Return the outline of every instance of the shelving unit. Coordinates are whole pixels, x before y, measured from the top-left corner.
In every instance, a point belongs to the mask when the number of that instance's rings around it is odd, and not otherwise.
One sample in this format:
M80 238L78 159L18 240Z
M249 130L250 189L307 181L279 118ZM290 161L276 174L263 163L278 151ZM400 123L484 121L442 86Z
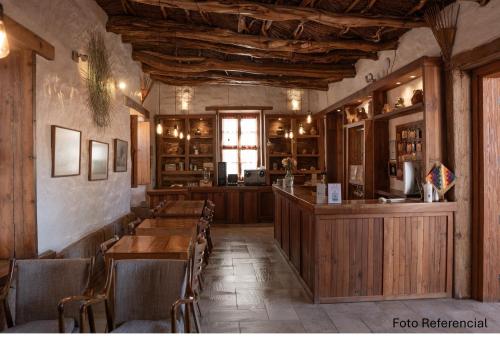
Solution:
M401 179L403 161L413 161L423 177L433 166L435 162L441 161L443 157L442 131L443 127L442 115L443 109L441 71L441 60L436 58L423 57L337 102L318 114L327 115L328 180L332 182L341 182L343 186L343 194L349 198L361 198L368 199L380 196L401 196L402 192L395 187L403 184L395 177L390 177L388 167L390 161L396 163ZM405 130L418 129L420 138L411 139L391 138ZM354 185L350 175L353 165L362 166L363 178ZM415 85L421 85L417 89L422 89L423 98L411 100ZM365 108L366 119L356 119L354 110L360 107ZM363 185L363 196L353 196L353 190L359 191L359 185ZM395 99L403 97L404 105L395 107ZM395 142L394 158L390 154L390 140ZM364 135L356 135L354 131L362 129ZM386 104L393 108L387 111ZM362 151L355 148L365 148Z
M164 131L162 135L156 135L157 161L157 188L171 187L172 185L193 186L197 186L203 177L205 168L210 171L211 181L214 182L214 171L216 164L215 121L215 116L212 114L205 115L156 115L155 120L156 124L161 123ZM176 126L178 134L183 133L183 138L174 136L174 130ZM173 169L165 169L169 165ZM190 138L188 141L188 134Z
M276 179L284 177L285 171L282 167L282 160L287 157L292 157L297 163L297 167L292 171L298 181L302 182L310 179L312 174L321 174L325 171L324 148L323 137L324 139L324 122L323 117L313 117L311 124L307 124L307 115L303 114L267 114L265 117L265 136L266 154L267 184L273 183ZM289 133L290 130L294 134L292 139L285 137L285 133ZM299 129L301 125L305 134L299 134Z

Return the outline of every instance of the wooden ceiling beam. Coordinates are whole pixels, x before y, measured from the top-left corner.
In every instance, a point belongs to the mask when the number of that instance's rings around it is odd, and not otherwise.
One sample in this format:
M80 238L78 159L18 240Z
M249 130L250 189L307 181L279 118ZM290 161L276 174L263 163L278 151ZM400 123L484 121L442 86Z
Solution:
M310 21L333 27L340 28L347 26L354 27L368 27L379 26L401 28L406 28L425 27L426 25L424 21L420 19L399 18L387 17L370 17L357 15L333 13L314 8L291 6L286 6L251 2L245 1L216 1L210 0L201 2L197 1L181 0L131 0L135 2L155 6L159 6L196 11L202 11L222 14L243 15L255 18L260 20L277 21L288 21L295 20L304 22Z
M211 58L207 58L201 62L187 64L174 62L177 57L155 52L145 51L134 51L132 57L136 60L146 64L158 70L185 73L199 73L211 71L226 71L257 74L263 75L297 77L319 78L320 79L330 78L355 77L355 67L346 65L312 65L284 64L264 64L239 61L227 61Z
M152 73L151 77L153 80L162 82L169 85L186 86L211 85L226 85L249 86L268 86L284 88L295 88L328 91L328 82L319 80L317 81L305 81L290 79L282 80L284 79L268 78L243 77L239 76L225 76L219 75L192 77L185 78L168 76Z
M125 16L112 16L108 19L107 26L107 30L122 35L123 39L129 42L136 41L156 41L159 39L166 41L177 38L232 45L260 50L302 53L323 53L338 49L345 49L358 50L370 52L385 50L389 50L397 48L397 40L382 43L348 40L320 41L290 40L263 37L261 36L240 34L230 30L193 25L189 25L163 20Z
M210 52L214 52L236 56L244 56L259 59L279 59L285 61L300 63L300 62L314 64L325 64L338 63L342 61L352 61L360 59L378 60L378 54L374 52L364 52L352 50L344 50L334 51L320 55L312 55L288 52L280 52L256 50L242 47L209 43L200 41L188 40L178 40L174 39L162 43L152 42L146 43L138 41L131 41L137 50L158 50L159 47L164 48L173 48L199 50Z

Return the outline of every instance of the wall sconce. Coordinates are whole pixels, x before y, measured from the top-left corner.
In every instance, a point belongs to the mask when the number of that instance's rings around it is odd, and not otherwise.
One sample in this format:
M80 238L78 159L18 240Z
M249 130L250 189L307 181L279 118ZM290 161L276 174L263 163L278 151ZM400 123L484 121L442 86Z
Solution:
M3 6L4 5L0 4L0 59L4 58L8 56L10 52L10 49L7 36L5 25L4 23Z
M80 61L84 62L88 61L88 55L83 54L76 51L72 51L72 60L76 62L77 63L81 62Z
M301 90L294 89L291 89L287 90L287 96L288 108L293 111L300 111L301 109L302 103L302 99L303 91Z
M122 91L126 91L125 90L127 87L127 85L125 81L121 80L117 82L116 85L117 88Z
M194 92L193 93L193 88L189 87L180 87L176 88L176 98L182 112L188 112L189 110L190 105L192 101Z

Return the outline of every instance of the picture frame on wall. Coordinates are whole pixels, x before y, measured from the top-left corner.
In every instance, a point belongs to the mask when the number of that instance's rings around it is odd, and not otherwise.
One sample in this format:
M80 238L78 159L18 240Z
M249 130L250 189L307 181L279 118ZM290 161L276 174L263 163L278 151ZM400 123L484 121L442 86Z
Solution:
M128 142L123 140L118 139L114 139L114 172L127 172L128 152Z
M78 176L81 172L81 131L71 129L55 125L51 125L51 150L52 156L51 177L61 177Z
M109 149L109 143L100 142L95 140L89 140L89 178L90 181L107 180L108 178Z

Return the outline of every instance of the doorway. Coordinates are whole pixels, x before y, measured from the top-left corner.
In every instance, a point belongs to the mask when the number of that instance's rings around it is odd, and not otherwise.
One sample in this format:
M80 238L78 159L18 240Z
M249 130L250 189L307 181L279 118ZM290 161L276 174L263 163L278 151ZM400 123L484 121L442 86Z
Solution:
M473 209L472 228L473 240L472 255L472 293L474 298L483 301L500 301L500 295L500 60L474 70L472 76L472 95L473 115L472 119L473 143Z

